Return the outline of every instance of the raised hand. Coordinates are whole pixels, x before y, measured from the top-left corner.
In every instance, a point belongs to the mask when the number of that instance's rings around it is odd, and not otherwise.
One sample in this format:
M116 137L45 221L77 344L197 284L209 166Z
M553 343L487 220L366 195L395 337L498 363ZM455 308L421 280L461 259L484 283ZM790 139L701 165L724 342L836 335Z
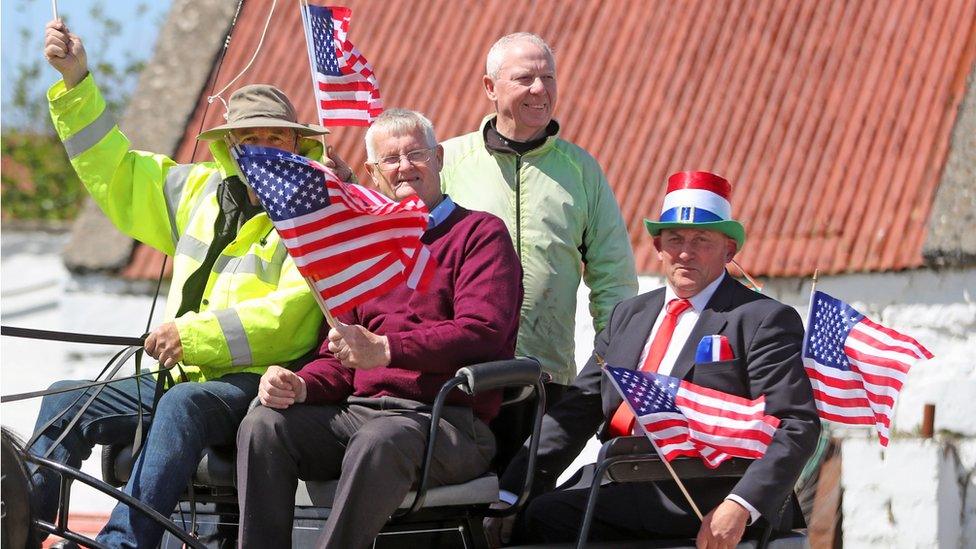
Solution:
M348 165L338 154L333 146L329 145L327 148L327 153L324 165L332 169L338 178L344 182L351 183L355 183L356 182L353 171Z
M70 32L62 20L49 21L45 28L45 36L44 55L51 66L61 73L66 86L70 89L82 81L88 73L87 55L81 38Z

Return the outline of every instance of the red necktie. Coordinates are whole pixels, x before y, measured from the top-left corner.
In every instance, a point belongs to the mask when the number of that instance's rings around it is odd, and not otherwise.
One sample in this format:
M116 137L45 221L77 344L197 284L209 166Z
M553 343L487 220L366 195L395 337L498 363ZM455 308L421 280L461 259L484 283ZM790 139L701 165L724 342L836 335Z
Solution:
M667 304L665 316L652 342L647 356L639 371L657 372L661 362L667 351L680 315L692 305L687 299L674 299ZM634 416L626 402L622 402L612 417L609 430L611 438L619 436L629 436L633 429Z

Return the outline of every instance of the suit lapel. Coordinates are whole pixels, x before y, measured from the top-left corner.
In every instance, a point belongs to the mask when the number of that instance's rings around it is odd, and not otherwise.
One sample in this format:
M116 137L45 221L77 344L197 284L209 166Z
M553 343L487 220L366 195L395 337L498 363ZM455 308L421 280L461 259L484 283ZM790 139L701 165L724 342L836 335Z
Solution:
M727 323L726 313L729 309L733 292L733 278L727 274L704 309L681 350L670 375L683 380L693 367L698 344L704 336L719 334Z

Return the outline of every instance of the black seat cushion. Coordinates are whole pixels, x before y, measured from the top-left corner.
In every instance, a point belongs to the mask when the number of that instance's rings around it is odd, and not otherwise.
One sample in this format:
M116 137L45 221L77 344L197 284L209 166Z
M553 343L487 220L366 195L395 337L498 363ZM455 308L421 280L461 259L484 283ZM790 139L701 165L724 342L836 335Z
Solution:
M235 466L234 447L209 447L204 450L193 479L195 485L218 487L235 487ZM133 466L132 445L107 446L103 451L103 476L105 481L116 486L121 486L129 480Z

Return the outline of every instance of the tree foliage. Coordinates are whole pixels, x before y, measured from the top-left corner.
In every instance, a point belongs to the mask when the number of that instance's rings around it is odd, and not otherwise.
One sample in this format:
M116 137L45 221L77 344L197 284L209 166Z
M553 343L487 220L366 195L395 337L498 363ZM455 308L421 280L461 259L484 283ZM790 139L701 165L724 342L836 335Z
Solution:
M67 220L76 215L86 195L83 186L75 174L50 121L45 91L50 83L43 54L43 28L22 26L17 31L22 54L11 69L11 93L4 98L4 122L0 143L2 166L0 173L2 219ZM119 118L145 62L128 49L114 61L101 53L112 51L122 29L122 22L112 15L106 5L112 3L102 0L95 0L89 7L88 16L95 30L82 36L89 56L89 69L96 77L110 111ZM141 2L136 10L136 18L125 23L145 26L148 6ZM29 0L20 0L15 10L24 12ZM72 24L70 13L63 13L62 18L70 29Z
M2 211L4 219L34 219L50 221L70 219L76 215L86 194L82 184L78 179L57 136L53 132L35 133L14 129L10 130L5 129L0 141L3 163L0 175L2 194Z

